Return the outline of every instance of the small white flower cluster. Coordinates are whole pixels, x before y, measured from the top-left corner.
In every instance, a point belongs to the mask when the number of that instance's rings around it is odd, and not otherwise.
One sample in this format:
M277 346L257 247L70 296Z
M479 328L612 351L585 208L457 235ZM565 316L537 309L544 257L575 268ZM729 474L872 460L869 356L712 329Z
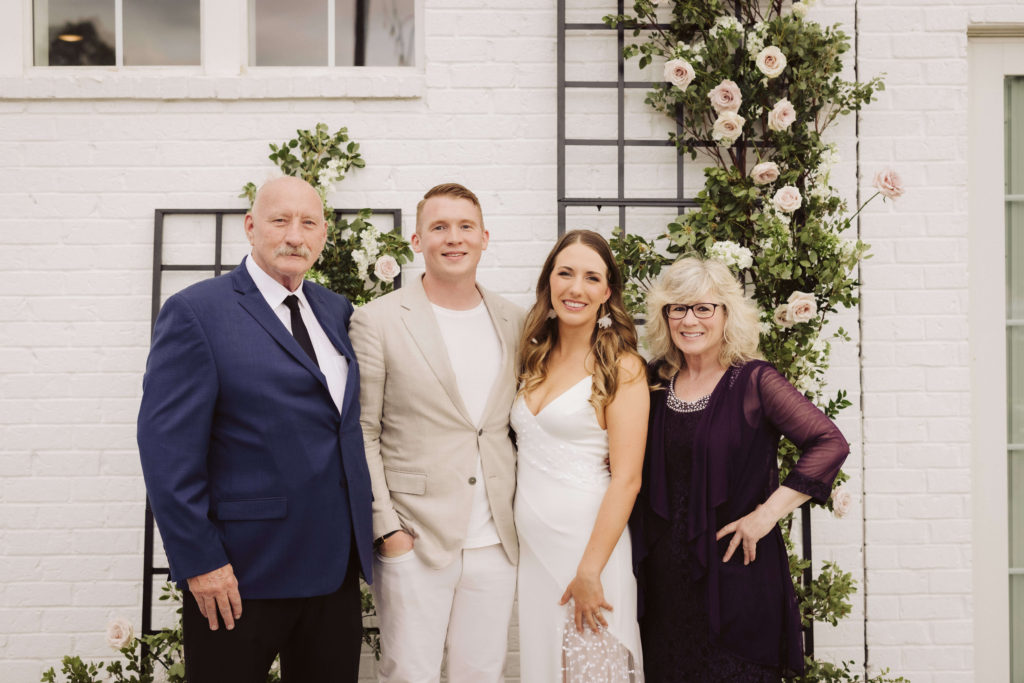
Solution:
M709 250L708 254L709 258L719 261L730 267L734 266L740 269L745 269L750 268L753 264L752 252L747 248L740 245L735 242L726 240L727 241L716 241Z
M381 233L374 226L369 226L359 236L361 248L352 250L351 255L356 265L357 275L366 282L370 282L368 275L371 263L373 263L373 274L379 280L385 282L391 282L400 274L401 269L396 259L388 254L379 255L381 245L379 239Z
M757 54L761 52L765 47L766 25L764 22L757 22L753 27L746 35L746 45L747 51L751 58L756 58Z
M317 178L317 188L322 197L326 195L332 188L334 183L338 182L344 178L344 171L341 167L341 160L332 157L319 172Z
M716 37L723 32L734 31L742 35L743 31L743 27L739 20L735 17L731 15L726 15L718 18L709 31L710 37Z

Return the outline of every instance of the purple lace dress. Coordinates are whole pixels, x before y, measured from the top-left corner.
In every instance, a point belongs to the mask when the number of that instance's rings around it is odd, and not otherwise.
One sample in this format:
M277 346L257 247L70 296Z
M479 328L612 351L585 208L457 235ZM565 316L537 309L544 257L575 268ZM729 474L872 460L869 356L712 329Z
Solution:
M643 487L630 522L640 594L640 622L647 683L778 682L783 675L803 671L802 641L794 591L780 530L776 527L758 543L756 560L744 568L740 552L725 565L720 560L730 539L714 540L717 529L753 510L778 487L777 446L780 435L788 436L801 450L802 456L784 484L823 502L830 494L832 482L849 449L835 425L767 363L756 361L728 370L710 397L688 405L666 391L657 391L652 397L651 420Z

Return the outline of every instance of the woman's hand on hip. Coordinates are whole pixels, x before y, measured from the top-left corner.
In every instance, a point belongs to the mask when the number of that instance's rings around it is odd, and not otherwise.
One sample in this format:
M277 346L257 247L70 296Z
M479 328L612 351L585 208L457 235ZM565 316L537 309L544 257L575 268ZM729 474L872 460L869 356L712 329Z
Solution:
M605 601L599 576L589 576L577 574L566 589L559 603L561 605L566 605L571 598L574 602L574 618L577 631L583 633L585 624L589 626L595 633L608 626L607 622L601 612L602 609L613 610L612 606Z
M723 562L728 562L738 548L742 545L744 558L744 566L748 565L756 559L756 543L767 534L776 524L778 520L771 513L763 504L758 506L755 510L741 518L726 525L717 532L716 541L732 534L734 534L722 559Z

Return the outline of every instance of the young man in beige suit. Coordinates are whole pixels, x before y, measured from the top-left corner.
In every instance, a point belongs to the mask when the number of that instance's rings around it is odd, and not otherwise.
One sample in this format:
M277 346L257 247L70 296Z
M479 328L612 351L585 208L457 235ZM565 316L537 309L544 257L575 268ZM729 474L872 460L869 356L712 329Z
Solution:
M523 315L522 309L476 284L476 268L489 239L477 196L459 184L443 184L430 189L419 204L412 248L424 257L425 275L403 283L402 288L355 311L349 331L361 368L361 421L373 492L373 527L377 550L374 565L374 586L381 631L380 681L414 683L438 681L445 649L450 683L482 683L502 681L508 628L514 599L518 550L512 507L515 485L515 452L509 436L509 412L516 392L516 353Z

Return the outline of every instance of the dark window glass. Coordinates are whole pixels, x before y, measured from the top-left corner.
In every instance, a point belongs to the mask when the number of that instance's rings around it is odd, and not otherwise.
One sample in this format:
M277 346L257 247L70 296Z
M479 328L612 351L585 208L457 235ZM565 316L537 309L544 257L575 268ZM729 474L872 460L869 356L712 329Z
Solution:
M106 66L115 65L115 33L114 0L37 0L34 5L36 53L35 64L41 66Z
M251 0L250 64L256 66L327 66L328 49L327 0Z
M131 66L140 65L200 65L200 0L123 0L123 64Z
M337 66L409 66L414 64L414 0L337 0L335 12L335 62Z

